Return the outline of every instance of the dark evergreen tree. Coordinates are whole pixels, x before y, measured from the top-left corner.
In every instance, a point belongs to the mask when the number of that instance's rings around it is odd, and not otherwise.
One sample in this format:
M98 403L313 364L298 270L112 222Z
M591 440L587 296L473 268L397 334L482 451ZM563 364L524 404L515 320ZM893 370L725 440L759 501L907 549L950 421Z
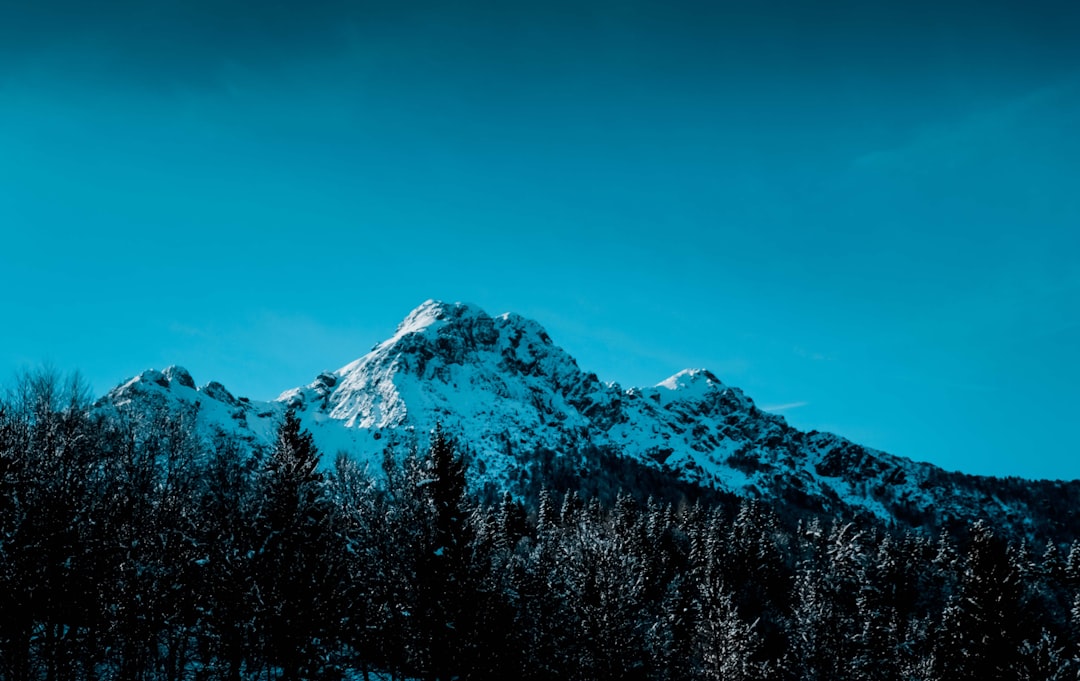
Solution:
M0 552L7 602L0 609L0 635L4 657L0 664L10 670L12 679L75 677L100 650L87 650L93 632L100 627L101 604L94 580L108 573L101 568L87 521L101 473L100 420L89 417L88 393L77 375L65 379L50 369L22 375L4 401L4 483L11 495L2 503L5 526Z
M201 471L203 484L197 491L199 518L197 536L199 556L195 561L195 592L199 627L196 633L201 658L206 669L225 681L240 681L246 664L253 670L260 666L255 643L256 614L260 610L256 576L256 551L261 548L261 539L256 530L257 503L252 470L240 445L228 439L221 439Z
M795 580L793 596L792 637L798 667L804 679L833 679L845 677L849 672L849 664L857 657L860 630L858 598L864 584L863 573L867 559L864 535L850 523L834 525L828 532L813 522L803 535L809 555L800 566Z
M423 668L424 675L431 679L449 679L459 674L469 661L462 654L467 640L462 636L476 628L470 598L476 590L469 560L474 532L471 524L464 463L455 450L455 446L439 426L432 435L425 468L427 477L419 482L420 492L430 509L432 526L427 545L420 553L416 576L418 593L417 616L418 633L428 649Z
M946 606L936 635L933 658L935 678L960 680L967 679L984 681L1017 678L1017 657L1020 646L1031 629L1024 602L1025 586L1021 580L1021 569L1011 555L1007 542L995 535L989 526L979 521L972 526L965 556L958 575L956 594Z
M429 649L419 626L420 601L419 564L431 547L431 509L421 493L423 484L428 478L416 449L411 447L399 462L392 448L385 450L383 459L384 487L377 493L365 496L366 502L360 506L365 517L360 524L364 531L364 559L367 567L362 571L361 591L367 594L366 607L371 635L365 637L372 648L372 664L388 671L394 679L412 675L427 662Z
M339 613L338 587L341 576L335 554L339 549L332 532L330 499L319 466L320 454L294 412L287 411L257 484L256 546L253 561L257 631L267 660L281 668L285 681L321 674Z
M792 582L792 569L782 551L780 521L775 511L759 500L745 500L740 504L736 517L731 523L725 554L725 580L732 588L736 606L745 621L758 621L756 632L761 638L762 654L767 657L780 657L785 649L786 639L774 624L775 618L766 617L766 613L787 611L790 605Z
M557 679L572 663L575 626L572 622L571 609L567 601L568 589L565 588L564 537L567 530L553 514L551 504L539 517L546 519L537 529L536 541L525 556L517 589L520 604L517 615L523 641L522 647L523 657L522 661L524 678L537 679Z
M756 661L756 654L761 642L755 630L756 623L748 623L740 619L731 593L710 593L702 600L696 635L699 645L697 659L700 665L696 676L703 679L722 679L726 681L755 681L769 678L769 671L766 665Z
M379 591L377 587L385 577L380 565L375 562L378 558L375 546L377 540L375 530L384 520L378 516L374 483L371 477L348 455L340 452L335 461L334 471L329 481L334 505L335 533L342 548L340 559L344 575L340 595L341 616L340 623L340 639L350 653L345 659L363 672L365 678L369 678L371 664L379 660L378 633L374 627Z
M510 492L505 492L499 510L497 521L497 532L492 540L503 549L513 551L519 542L528 532L527 521L527 512L522 502L514 499Z
M1057 638L1044 629L1039 636L1024 641L1020 646L1016 680L1021 681L1061 681L1077 679L1080 670L1076 658L1071 657L1066 651L1066 646L1060 643Z

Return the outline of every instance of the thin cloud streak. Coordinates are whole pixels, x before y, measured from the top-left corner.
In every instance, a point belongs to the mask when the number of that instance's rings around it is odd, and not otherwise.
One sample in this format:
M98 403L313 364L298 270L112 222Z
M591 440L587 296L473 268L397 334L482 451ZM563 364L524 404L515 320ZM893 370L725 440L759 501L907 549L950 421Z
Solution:
M800 401L796 402L786 403L782 404L765 406L761 407L762 410L768 412L778 412L800 408L809 405L809 402L805 401Z
M1030 119L1035 118L1043 124L1061 122L1063 113L1075 107L1077 94L1080 90L1080 74L1074 74L1071 78L1033 90L993 108L974 112L965 119L927 127L906 145L900 147L873 151L856 158L851 165L854 170L900 171L920 173L950 171L973 162L981 162L988 157L994 159L1012 150L1017 143L1015 131L1032 128Z

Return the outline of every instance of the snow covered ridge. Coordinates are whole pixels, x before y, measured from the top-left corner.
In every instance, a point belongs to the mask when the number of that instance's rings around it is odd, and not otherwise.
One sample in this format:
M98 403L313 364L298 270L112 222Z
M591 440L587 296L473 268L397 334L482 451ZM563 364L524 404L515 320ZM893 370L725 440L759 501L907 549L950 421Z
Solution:
M437 422L469 450L475 484L487 479L504 484L521 464L521 456L541 449L570 454L588 446L615 448L627 457L690 481L748 496L777 497L814 510L854 509L892 521L933 508L945 517L968 517L973 512L1022 517L1024 511L981 491L960 487L939 468L862 447L835 435L795 430L780 416L761 411L747 395L703 369L684 370L652 387L626 389L599 381L556 344L538 323L510 313L492 317L474 305L427 301L411 312L388 339L341 369L320 373L310 384L284 391L275 401L261 402L237 398L215 381L198 387L188 372L180 367L146 371L112 390L99 403L100 407L131 411L186 408L191 414L206 438L224 431L256 446L268 444L285 409L294 408L329 463L338 451L345 451L376 469L387 444L424 438Z

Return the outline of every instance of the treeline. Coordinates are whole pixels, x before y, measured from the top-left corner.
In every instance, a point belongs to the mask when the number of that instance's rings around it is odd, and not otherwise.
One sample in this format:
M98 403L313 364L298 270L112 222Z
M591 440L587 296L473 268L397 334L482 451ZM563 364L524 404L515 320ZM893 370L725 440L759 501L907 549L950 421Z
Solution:
M782 524L774 508L760 501L724 504L641 501L624 494L609 502L541 490L528 506L510 495L488 502L471 495L455 444L437 430L424 451L388 452L377 476L341 455L328 471L295 416L286 415L273 447L260 454L226 438L203 443L191 429L192 415L163 413L136 421L93 411L78 386L44 373L23 379L0 405L0 678L16 681L102 679L326 679L385 675L401 679L852 679L860 680L1075 679L1080 668L1080 544L1033 547L1006 541L977 521L960 538L900 534L850 522Z

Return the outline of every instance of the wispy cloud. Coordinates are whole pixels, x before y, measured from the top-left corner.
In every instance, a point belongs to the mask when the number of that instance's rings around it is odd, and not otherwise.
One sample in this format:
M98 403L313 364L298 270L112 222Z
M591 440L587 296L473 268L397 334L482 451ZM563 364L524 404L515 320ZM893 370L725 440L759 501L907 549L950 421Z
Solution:
M816 362L827 361L832 361L832 357L823 353L808 350L798 346L793 349L794 354L802 358L809 359Z
M964 118L923 128L905 145L896 148L875 150L856 158L852 168L861 171L892 171L924 173L950 173L961 167L1010 154L1027 153L1027 140L1018 139L1017 131L1029 136L1048 127L1056 131L1071 115L1067 112L1075 107L1077 94L1080 90L1080 75L1068 80L1034 90L1008 101L972 113Z
M796 402L787 403L776 405L770 405L761 407L762 410L768 412L779 412L807 406L810 403L806 401L798 401Z

